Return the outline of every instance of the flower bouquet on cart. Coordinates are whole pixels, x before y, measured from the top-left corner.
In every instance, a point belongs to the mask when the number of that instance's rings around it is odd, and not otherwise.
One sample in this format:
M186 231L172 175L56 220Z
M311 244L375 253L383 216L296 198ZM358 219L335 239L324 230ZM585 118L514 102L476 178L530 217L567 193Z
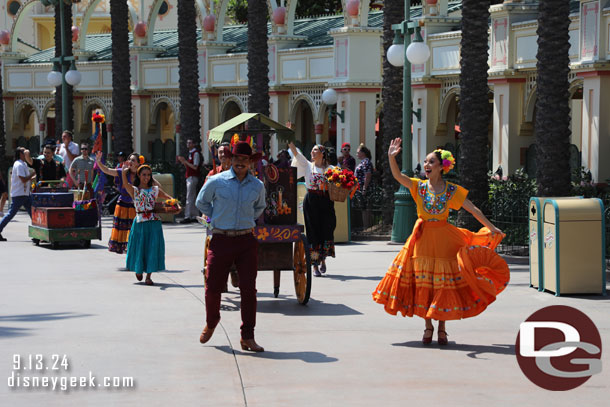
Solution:
M351 170L347 169L343 169L336 167L328 169L325 173L326 180L328 181L328 189L330 200L343 203L349 194L352 199L359 186L358 181Z
M168 199L162 202L156 202L154 212L157 213L163 213L175 215L180 213L182 209L178 200L174 198L175 199Z

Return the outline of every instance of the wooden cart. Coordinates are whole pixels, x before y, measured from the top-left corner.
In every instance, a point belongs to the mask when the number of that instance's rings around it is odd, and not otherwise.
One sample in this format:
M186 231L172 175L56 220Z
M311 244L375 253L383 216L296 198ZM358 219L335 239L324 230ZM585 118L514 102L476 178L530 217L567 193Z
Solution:
M102 240L101 228L101 224L98 224L98 226L90 228L71 228L51 229L33 225L29 225L29 236L37 247L42 242L46 242L50 243L52 248L55 249L59 248L60 242L80 243L85 248L90 248L92 239Z
M304 226L296 223L296 200L297 192L296 169L292 169L285 184L270 185L269 179L264 177L267 169L259 165L257 171L260 179L266 182L267 208L254 230L254 234L259 242L258 255L258 271L274 271L274 296L278 298L279 292L281 271L292 271L297 301L304 306L310 299L312 275L311 270L310 248L304 233ZM277 123L262 114L250 113L244 113L210 130L209 139L217 143L230 140L236 133L242 139L249 134L255 138L258 151L262 151L264 146L268 146L270 133L275 133L280 140L287 141L294 141L294 131ZM265 130L247 130L243 129L245 123L250 120L256 120L269 128ZM210 237L208 236L205 243L204 258L204 275L206 275L206 262ZM279 199L280 206L286 209L279 214L269 206L275 206ZM281 191L278 198L276 191L279 187Z
M68 207L64 204L59 207L54 206L48 207L32 207L32 224L28 229L28 234L36 246L39 246L41 242L46 242L50 243L53 250L59 248L60 242L80 243L85 248L89 248L93 239L101 240L102 236L101 227L101 219L98 215L97 222L93 219L92 223L86 223L87 227L75 227L75 215L73 207ZM59 186L60 181L43 181L38 183L36 191L50 194L59 193L66 193L67 189ZM81 192L81 199L84 195Z

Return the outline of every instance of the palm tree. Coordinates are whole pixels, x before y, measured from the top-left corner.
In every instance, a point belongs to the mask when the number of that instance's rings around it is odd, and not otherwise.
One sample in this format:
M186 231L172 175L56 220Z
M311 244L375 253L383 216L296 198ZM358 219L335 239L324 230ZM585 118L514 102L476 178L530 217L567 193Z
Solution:
M250 0L248 3L248 52L247 56L248 64L248 111L269 115L269 110L268 47L267 42L268 38L267 25L268 12L266 0Z
M4 116L4 112L3 91L1 70L1 63L0 65L0 171L4 174L8 167L9 163L6 156L6 136Z
M196 140L200 138L199 78L198 74L197 47L196 12L194 0L178 0L178 30L179 52L178 56L179 64L180 117L181 132L180 147L180 151L182 155L186 154L186 140L190 138Z
M402 68L395 67L389 63L385 55L383 59L382 98L382 123L383 133L381 157L381 168L389 169L387 152L391 140L402 135L403 82ZM394 33L390 25L401 23L404 17L404 0L386 0L384 4L383 39L383 48L386 53L393 42ZM394 194L398 186L390 171L385 170L382 177L384 201L389 204L383 206L383 222L388 225L392 223L394 210L393 203L395 199ZM400 154L397 159L401 158Z
M132 115L130 66L129 41L128 16L128 8L126 0L110 0L111 30L112 52L112 116L114 140L114 151L133 151L132 132Z
M460 184L469 190L468 198L477 206L484 210L488 199L488 133L490 106L488 100L488 47L489 11L490 1L472 0L463 0L462 16L460 94L460 109L461 115L460 126L462 135L459 161ZM460 211L458 217L458 223L461 227L474 228L480 226L468 212Z
M536 135L537 178L539 196L565 196L570 194L571 185L569 159L570 130L569 87L568 75L569 71L569 15L570 11L569 0L541 0L539 4L538 27L537 31L538 37L537 68L538 75L535 125Z
M68 129L62 129L62 111L64 107L62 105L62 89L61 85L56 88L55 97L55 115L56 119L55 132L55 138L59 140L63 131L66 130L73 130L74 126L73 91L73 86L66 84L68 91L68 100L71 103L66 107L68 110ZM72 35L71 31L72 21L72 8L68 5L64 5L64 33L66 40L66 56L70 56L73 55L72 43L71 39ZM61 25L60 20L61 16L59 2L55 7L55 12L54 16L55 24L55 57L59 57L61 54Z

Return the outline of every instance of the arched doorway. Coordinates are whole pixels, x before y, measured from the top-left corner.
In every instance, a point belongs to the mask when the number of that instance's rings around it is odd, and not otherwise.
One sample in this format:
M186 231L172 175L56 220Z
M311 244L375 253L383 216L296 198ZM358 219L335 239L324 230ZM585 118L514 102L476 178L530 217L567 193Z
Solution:
M296 141L304 155L309 158L311 150L316 143L313 113L309 104L304 100L299 100L293 108L294 126Z
M242 113L242 110L237 102L233 101L228 101L225 105L223 109L222 115L221 115L223 123L237 116Z
M30 104L26 104L21 107L17 119L18 128L16 140L12 143L17 147L24 147L30 150L33 157L37 156L40 152L40 137L38 133L39 123L35 109Z
M151 130L147 135L142 144L144 151L141 153L151 157L153 161L157 161L174 162L176 153L175 140L176 125L175 112L172 105L167 102L161 102L156 107L154 114L155 120Z

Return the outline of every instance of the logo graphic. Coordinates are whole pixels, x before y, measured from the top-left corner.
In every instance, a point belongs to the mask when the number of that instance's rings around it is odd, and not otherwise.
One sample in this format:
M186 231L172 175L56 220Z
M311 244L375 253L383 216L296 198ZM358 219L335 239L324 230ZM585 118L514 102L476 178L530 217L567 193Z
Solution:
M583 384L593 375L601 372L602 368L601 359L602 347L600 334L593 322L582 312L574 308L566 306L550 306L541 309L531 315L525 322L521 323L516 342L516 354L519 365L526 377L535 384L547 390L558 391L571 390Z

